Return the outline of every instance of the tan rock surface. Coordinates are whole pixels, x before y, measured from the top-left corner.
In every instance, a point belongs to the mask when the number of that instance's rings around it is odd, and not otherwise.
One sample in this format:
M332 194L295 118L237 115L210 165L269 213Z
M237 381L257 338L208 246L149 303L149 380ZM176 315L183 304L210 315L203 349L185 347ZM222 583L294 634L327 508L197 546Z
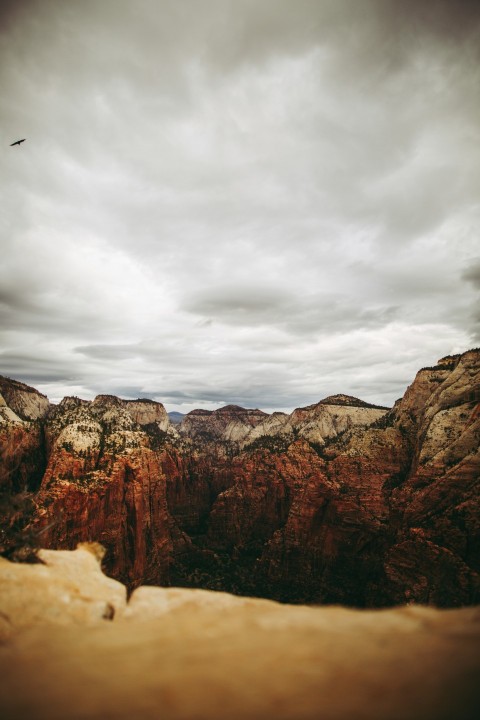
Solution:
M38 624L81 624L98 622L105 619L110 620L119 612L123 612L126 604L126 591L124 585L102 574L100 562L104 549L94 543L80 545L75 551L62 551L42 550L38 553L42 563L34 564L12 563L0 556L0 637L10 634L23 628L29 628Z
M7 404L2 394L0 392L0 424L12 422L17 423L22 423L21 419Z
M50 404L46 396L21 382L0 376L0 392L2 395L5 403L15 414L24 420L35 420L45 417L48 411Z
M5 598L16 596L16 605L9 610L15 630L0 644L0 706L3 718L10 720L134 720L271 720L453 720L474 720L479 709L480 637L480 608L443 611L413 606L381 611L358 611L337 607L292 606L204 591L141 587L135 592L124 615L118 614L110 622L86 612L72 613L62 594L76 582L83 603L93 605L106 597L120 601L117 584L101 585L97 559L83 547L74 552L46 552L47 566L22 566L23 584L3 576L0 591L0 607L5 614ZM5 573L5 560L0 567Z
M252 429L268 417L263 411L256 409L247 409L234 405L228 405L215 411L195 410L185 416L180 426L180 432L193 439L210 440L223 440L233 442L238 442L244 440Z

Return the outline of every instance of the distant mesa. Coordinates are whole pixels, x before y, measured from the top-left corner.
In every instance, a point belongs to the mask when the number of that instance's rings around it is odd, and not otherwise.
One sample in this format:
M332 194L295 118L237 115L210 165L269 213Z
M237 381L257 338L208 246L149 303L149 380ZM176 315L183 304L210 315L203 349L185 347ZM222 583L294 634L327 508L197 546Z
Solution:
M319 404L329 405L333 405L368 408L389 410L389 407L369 403L355 397L343 394L336 394L323 399Z
M185 415L182 413L176 411L172 411L167 414L172 424L176 425L181 423Z
M255 414L268 415L261 410L255 409L247 409L234 404L230 404L223 407L219 408L216 412L220 414Z

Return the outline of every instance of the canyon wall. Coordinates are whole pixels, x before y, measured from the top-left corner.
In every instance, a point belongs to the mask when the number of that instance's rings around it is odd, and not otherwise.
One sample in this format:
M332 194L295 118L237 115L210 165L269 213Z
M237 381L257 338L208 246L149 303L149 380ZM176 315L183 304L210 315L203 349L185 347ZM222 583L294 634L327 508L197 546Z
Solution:
M32 389L4 378L1 383L0 432L2 455L2 488L12 496L27 492L36 505L28 526L44 547L73 549L79 541L98 541L108 549L104 563L109 574L133 588L141 584L185 585L267 597L291 602L338 603L370 608L416 601L446 607L477 603L480 598L480 523L479 500L480 464L480 351L472 350L420 371L402 399L389 410L340 394L287 415L229 406L216 411L192 411L177 425L171 424L162 404L147 400L129 401L103 395L90 402L68 397L55 407Z

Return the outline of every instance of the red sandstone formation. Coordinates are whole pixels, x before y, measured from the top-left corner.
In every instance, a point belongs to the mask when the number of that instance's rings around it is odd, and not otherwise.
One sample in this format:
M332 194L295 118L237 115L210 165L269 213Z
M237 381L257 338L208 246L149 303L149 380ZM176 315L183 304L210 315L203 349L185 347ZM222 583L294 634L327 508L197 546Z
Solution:
M480 516L478 504L480 469L480 350L440 360L436 367L421 370L403 397L390 412L347 396L335 396L288 415L228 406L218 411L193 411L176 430L170 423L162 405L148 401L126 401L103 395L90 402L69 398L34 420L16 415L21 408L15 392L35 393L4 379L1 386L5 402L0 418L4 448L19 447L19 467L12 473L12 452L4 449L2 484L12 492L36 489L41 475L41 486L35 498L38 508L35 526L42 530L41 543L53 548L72 548L81 540L96 540L108 547L107 566L109 573L129 584L183 584L255 594L297 602L343 603L360 606L382 606L412 601L451 606L478 602L480 590Z
M50 547L74 548L77 542L96 539L109 550L105 563L110 573L133 587L145 581L152 583L168 579L174 537L178 548L182 546L182 534L177 531L167 508L166 479L178 472L175 459L164 446L166 434L162 428L169 425L163 405L144 401L130 402L107 396L99 396L91 403L68 397L50 413L45 425L48 453L48 463L37 498L39 527L48 527L41 540Z
M35 390L20 382L0 377L0 492L19 493L26 490L37 490L45 467L43 430L40 420L45 417L50 406L47 398Z

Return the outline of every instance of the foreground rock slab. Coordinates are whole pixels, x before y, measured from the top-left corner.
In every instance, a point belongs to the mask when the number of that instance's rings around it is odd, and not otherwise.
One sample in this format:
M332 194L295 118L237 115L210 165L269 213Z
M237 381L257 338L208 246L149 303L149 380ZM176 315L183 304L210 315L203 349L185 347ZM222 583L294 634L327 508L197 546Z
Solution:
M10 635L16 630L42 624L93 624L102 620L113 619L116 613L124 612L126 604L126 589L122 584L104 575L100 565L105 550L97 543L83 543L74 551L63 551L41 550L38 555L41 562L34 564L12 563L0 556L0 639Z
M197 590L145 587L137 589L124 607L117 583L106 585L93 555L85 546L76 551L43 554L45 566L22 566L0 562L0 614L9 631L4 633L0 649L0 715L9 720L90 720L116 719L212 720L226 718L242 720L379 719L437 720L478 718L480 666L480 608L441 611L414 605L391 610L358 611L337 607L287 606L268 601ZM49 574L47 604L38 580L38 568ZM113 617L98 611L103 602L118 608ZM78 610L82 602L97 612ZM71 588L84 587L79 597ZM71 592L70 604L64 599Z

